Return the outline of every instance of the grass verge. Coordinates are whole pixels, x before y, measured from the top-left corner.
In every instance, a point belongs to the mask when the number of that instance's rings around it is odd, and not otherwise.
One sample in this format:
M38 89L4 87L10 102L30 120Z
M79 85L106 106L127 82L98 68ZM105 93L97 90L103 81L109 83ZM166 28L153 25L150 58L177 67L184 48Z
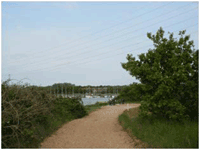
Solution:
M96 104L90 105L86 105L85 108L88 114L89 113L90 113L96 110L102 108L100 107L105 106L109 104L106 102L101 103L99 102L94 103Z
M127 111L120 115L118 119L120 123L123 127L136 142L136 147L151 148L198 148L198 122L193 122L189 120L186 120L181 123L180 122L172 121L168 121L162 118L158 118L151 115L150 116L146 118L142 118L138 116L139 112L139 108L134 108Z

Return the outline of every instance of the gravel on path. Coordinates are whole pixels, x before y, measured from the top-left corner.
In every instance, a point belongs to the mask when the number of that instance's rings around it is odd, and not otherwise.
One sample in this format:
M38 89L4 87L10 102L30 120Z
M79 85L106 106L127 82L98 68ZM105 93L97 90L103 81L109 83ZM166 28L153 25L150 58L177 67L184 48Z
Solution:
M118 123L118 116L123 113L124 110L140 106L140 104L124 104L120 105L110 106L105 106L91 113L87 116L83 118L74 120L65 124L59 129L51 136L45 139L41 144L41 148L134 148L134 142L127 133L123 130L122 126Z

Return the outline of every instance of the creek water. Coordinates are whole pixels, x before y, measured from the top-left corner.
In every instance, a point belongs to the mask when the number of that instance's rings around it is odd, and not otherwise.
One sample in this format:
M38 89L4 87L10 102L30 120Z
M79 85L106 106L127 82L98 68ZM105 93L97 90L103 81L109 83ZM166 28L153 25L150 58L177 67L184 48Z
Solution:
M97 102L106 102L110 99L108 98L82 98L83 104L84 105L91 105L96 103Z
M83 102L83 105L91 105L96 103L97 102L106 102L110 99L109 95L108 98L81 98ZM63 95L65 94L61 95L63 94L58 94L58 98L60 96L66 97L68 96L71 97L75 95ZM84 96L83 94L82 96Z

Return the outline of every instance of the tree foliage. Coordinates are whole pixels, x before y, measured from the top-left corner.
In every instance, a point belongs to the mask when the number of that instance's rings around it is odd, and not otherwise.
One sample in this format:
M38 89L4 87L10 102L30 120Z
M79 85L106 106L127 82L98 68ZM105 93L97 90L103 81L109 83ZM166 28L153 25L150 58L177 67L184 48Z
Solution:
M193 41L190 41L190 36L185 34L185 30L179 32L179 39L175 39L173 36L173 33L169 33L169 38L164 38L164 31L161 27L154 36L150 33L147 33L147 37L152 41L153 41L154 47L153 49L149 49L146 54L143 53L139 55L139 60L136 60L136 58L128 54L127 58L128 62L126 63L122 63L122 67L126 70L143 84L143 94L141 106L142 114L145 115L149 112L151 112L156 115L161 115L169 119L180 119L189 116L190 118L197 119L198 117L198 50L195 51Z
M124 89L120 92L118 97L116 98L120 100L123 99L126 101L124 102L136 102L141 101L142 95L143 97L142 90L143 85L139 83L134 83L130 85L123 88Z

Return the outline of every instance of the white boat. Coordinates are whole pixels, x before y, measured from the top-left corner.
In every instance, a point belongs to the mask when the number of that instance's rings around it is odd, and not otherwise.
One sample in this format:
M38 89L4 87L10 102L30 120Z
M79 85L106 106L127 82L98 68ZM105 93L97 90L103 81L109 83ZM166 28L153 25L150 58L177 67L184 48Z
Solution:
M92 98L92 96L88 95L86 95L86 98Z

